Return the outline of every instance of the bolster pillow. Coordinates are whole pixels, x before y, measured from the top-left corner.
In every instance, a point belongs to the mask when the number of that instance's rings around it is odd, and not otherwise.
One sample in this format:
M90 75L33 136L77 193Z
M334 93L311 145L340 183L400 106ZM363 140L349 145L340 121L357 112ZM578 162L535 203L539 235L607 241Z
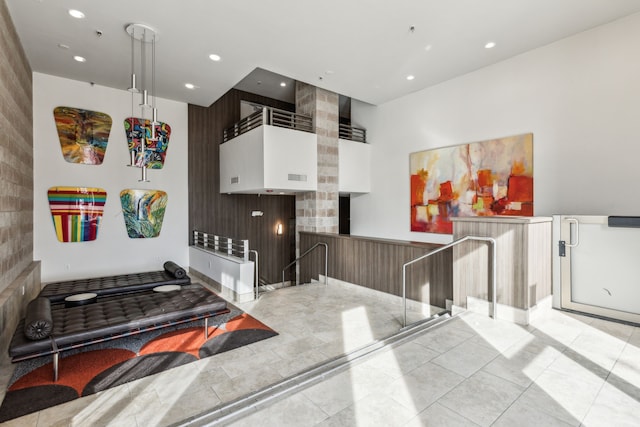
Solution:
M48 337L51 333L53 329L53 324L49 299L42 297L38 297L30 302L27 307L24 326L24 333L27 338L31 340L39 340Z
M172 275L177 279L184 279L187 275L185 270L181 267L175 263L171 261L168 261L164 263L164 268L168 273Z

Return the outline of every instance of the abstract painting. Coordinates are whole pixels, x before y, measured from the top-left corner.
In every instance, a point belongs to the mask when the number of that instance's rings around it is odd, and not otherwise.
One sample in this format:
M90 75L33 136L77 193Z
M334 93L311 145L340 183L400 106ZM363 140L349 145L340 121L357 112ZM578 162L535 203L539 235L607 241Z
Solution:
M533 216L533 133L520 135L418 152L410 154L410 175L411 231L452 234L453 229L450 217L487 216L499 215L514 216Z
M60 106L54 109L54 117L63 156L66 161L72 163L95 165L102 164L105 154L112 123L111 117L107 114L99 112L69 107Z
M168 199L167 192L155 190L125 189L121 191L120 198L126 227L129 238L152 238L157 237L160 233Z
M159 122L155 125L156 137L154 141L152 138L151 120L129 117L124 120L124 126L131 158L131 164L140 167L145 166L150 169L162 169L165 161L171 132L170 126L165 123ZM144 154L142 148L142 142L144 142Z
M92 241L96 239L107 195L106 190L99 188L73 187L51 187L48 191L48 199L57 239L61 242L77 242Z

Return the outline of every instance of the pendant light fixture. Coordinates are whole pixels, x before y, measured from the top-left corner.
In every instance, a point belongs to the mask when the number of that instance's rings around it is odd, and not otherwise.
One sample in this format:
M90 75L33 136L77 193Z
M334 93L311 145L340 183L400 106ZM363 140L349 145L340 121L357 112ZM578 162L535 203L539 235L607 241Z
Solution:
M143 123L150 122L150 139L146 137L147 133L145 128L140 138L140 162L137 161L136 153L132 151L130 166L136 166L142 168L142 175L141 182L147 182L146 141L157 141L156 127L159 123L157 117L155 86L156 75L156 52L155 45L158 39L158 32L146 24L133 23L126 26L125 30L129 34L131 43L131 67L130 86L128 90L132 95L132 109L130 129L134 130L134 110L136 94L140 94L140 101L138 105L140 109L140 117ZM136 59L136 42L139 42L139 57ZM148 57L148 45L151 49L151 58ZM136 71L139 71L139 80L137 76Z

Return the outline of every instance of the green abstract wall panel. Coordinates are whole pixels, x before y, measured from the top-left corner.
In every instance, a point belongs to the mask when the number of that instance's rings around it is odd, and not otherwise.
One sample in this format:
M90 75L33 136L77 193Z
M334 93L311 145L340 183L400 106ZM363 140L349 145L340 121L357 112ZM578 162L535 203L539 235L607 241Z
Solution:
M120 197L125 224L129 238L152 238L157 237L160 233L168 199L167 193L159 190L126 189L121 191Z

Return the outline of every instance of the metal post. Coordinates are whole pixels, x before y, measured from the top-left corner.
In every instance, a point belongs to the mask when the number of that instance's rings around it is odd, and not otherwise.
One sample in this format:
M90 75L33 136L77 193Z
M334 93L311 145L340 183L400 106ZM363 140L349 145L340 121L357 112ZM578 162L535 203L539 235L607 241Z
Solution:
M246 263L249 259L249 245L248 240L243 240L243 258Z
M259 256L257 250L249 250L249 252L254 254L255 256L254 278L254 282L255 300L259 299Z
M325 243L321 243L324 245L325 249L325 286L328 285L328 245Z
M57 352L56 351L53 355L53 360L54 378L54 382L57 382L58 378L59 368L59 353Z
M496 242L494 238L489 238L492 248L492 317L495 321L496 317L497 303L497 288L496 273L497 267L496 269L497 260L496 256L497 256Z
M406 268L407 264L403 265L402 278L403 287L402 288L403 308L404 312L403 319L403 327L407 327L407 313L406 292Z

